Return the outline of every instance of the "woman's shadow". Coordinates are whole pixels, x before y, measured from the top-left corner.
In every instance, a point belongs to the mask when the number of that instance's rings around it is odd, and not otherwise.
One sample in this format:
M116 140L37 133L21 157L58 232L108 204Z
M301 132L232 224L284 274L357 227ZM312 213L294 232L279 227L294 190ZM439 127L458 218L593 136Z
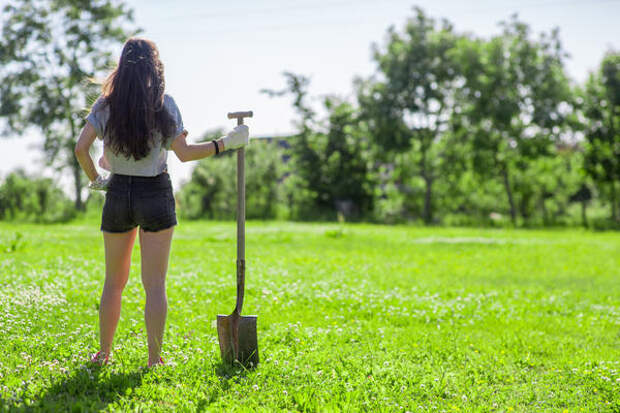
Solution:
M86 364L77 368L66 376L56 381L27 407L27 411L33 409L48 411L101 411L125 395L128 389L132 389L140 386L142 382L142 377L145 372L141 370L130 372L113 372L106 368L91 364Z
M86 363L74 369L64 376L57 379L49 385L46 390L38 395L29 397L31 401L24 405L13 405L7 400L0 399L0 405L8 406L10 411L101 411L108 410L108 406L128 395L129 391L142 385L143 376L149 373L150 369L143 369L126 372L115 372L110 369L90 363ZM253 372L255 367L249 368L237 363L232 365L219 361L213 366L215 374L220 377L222 387L225 391L233 384L236 378L245 377ZM199 411L210 404L204 400L199 403Z

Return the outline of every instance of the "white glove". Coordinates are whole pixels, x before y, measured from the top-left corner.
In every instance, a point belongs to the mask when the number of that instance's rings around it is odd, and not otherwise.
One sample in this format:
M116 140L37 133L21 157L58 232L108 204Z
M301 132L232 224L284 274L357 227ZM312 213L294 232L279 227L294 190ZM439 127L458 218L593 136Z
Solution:
M237 149L243 147L249 143L249 129L247 125L239 125L221 139L224 145L224 150L230 150Z
M88 186L89 190L94 190L107 191L108 186L111 179L111 176L105 178L99 175L98 175L95 181L91 181Z

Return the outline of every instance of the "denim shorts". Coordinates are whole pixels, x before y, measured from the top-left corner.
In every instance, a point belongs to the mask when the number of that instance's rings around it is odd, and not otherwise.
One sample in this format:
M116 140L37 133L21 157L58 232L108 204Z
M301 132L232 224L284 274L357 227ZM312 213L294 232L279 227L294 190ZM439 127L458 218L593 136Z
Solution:
M133 176L113 174L106 193L102 215L101 230L107 232L120 233L129 231L137 226L145 231L152 232L163 230L171 227L177 224L174 198L169 174L165 172L159 175L152 177Z

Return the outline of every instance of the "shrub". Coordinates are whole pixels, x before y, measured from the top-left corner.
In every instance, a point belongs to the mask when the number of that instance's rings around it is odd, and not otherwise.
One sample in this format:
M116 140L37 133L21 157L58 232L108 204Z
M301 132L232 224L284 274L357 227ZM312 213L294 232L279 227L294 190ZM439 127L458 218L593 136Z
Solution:
M53 180L49 178L35 177L28 176L22 169L9 174L0 185L0 220L19 220L42 223L66 222L76 216L76 212L73 201L69 199Z
M234 219L236 215L237 192L236 187L236 172L237 158L235 152L227 152L212 158L201 160L193 170L190 181L181 187L177 194L180 216L191 219L207 218L212 219ZM262 219L285 218L286 212L283 207L282 190L281 184L284 178L283 149L273 140L256 140L245 150L246 206L246 218L251 219Z

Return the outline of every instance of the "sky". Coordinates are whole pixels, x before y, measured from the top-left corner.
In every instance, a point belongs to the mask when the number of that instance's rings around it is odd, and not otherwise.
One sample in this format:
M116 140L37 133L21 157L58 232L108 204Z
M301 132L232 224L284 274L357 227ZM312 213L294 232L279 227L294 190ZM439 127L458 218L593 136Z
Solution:
M238 0L231 2L208 0L131 0L126 3L134 9L136 25L143 29L141 36L151 39L158 45L165 70L167 92L175 98L189 133L188 142L199 138L205 131L216 128L231 129L235 124L226 118L227 111L254 110L254 118L247 120L252 136L278 135L293 132L295 116L288 98L269 98L260 89L282 89L285 84L282 72L288 71L309 76L311 80L309 91L314 103L318 106L323 95L353 98L353 78L369 76L376 70L371 58L371 44L382 44L389 26L401 28L416 6L422 7L430 17L448 19L458 32L468 32L480 37L488 37L501 32L498 23L515 13L537 33L559 27L563 46L570 56L566 64L567 73L578 83L585 81L589 72L596 69L606 51L620 48L620 0L484 0L467 2L452 0L431 1L385 0ZM15 168L22 167L28 171L54 177L67 189L71 188L71 174L41 170L40 136L33 134L20 138L0 140L0 179ZM168 158L169 170L176 190L189 178L194 162L181 163L171 151ZM252 144L265 144L256 139Z

